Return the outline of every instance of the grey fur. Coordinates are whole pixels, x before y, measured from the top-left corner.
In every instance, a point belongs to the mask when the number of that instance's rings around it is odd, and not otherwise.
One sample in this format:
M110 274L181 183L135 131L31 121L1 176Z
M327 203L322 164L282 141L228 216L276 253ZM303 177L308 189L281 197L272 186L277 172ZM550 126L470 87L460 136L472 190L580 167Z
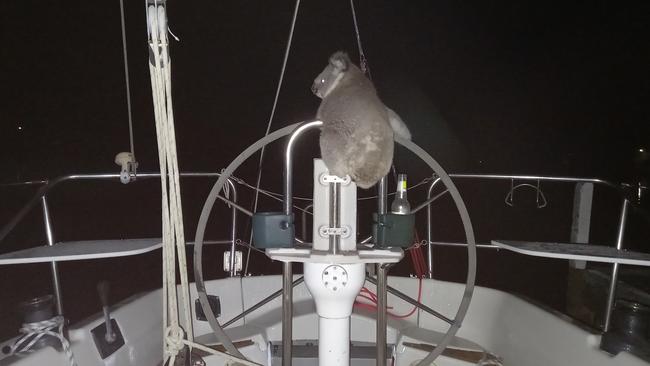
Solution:
M322 99L316 118L324 122L320 138L321 155L331 174L343 177L348 174L359 187L366 189L371 187L387 174L392 163L394 146L393 135L387 109L378 97L375 89L370 80L366 78L356 65L350 62L349 58L344 52L337 52L330 57L329 63L315 80L311 90Z
M411 140L412 138L410 131L399 115L395 111L388 107L386 107L388 115L389 122L393 130L395 135L397 135L406 140Z

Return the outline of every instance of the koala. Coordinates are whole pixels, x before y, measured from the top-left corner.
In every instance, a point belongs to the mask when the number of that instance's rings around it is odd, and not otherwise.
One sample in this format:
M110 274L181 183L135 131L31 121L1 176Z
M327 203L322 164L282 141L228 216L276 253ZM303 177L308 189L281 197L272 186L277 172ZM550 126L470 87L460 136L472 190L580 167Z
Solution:
M374 185L387 174L392 164L394 146L392 125L397 126L401 137L405 132L410 139L410 133L398 115L385 106L379 98L371 81L365 77L358 67L351 62L347 54L339 51L331 56L328 64L315 80L312 86L312 92L322 100L315 117L323 122L320 138L321 156L330 173L342 177L349 175L359 188L368 189Z

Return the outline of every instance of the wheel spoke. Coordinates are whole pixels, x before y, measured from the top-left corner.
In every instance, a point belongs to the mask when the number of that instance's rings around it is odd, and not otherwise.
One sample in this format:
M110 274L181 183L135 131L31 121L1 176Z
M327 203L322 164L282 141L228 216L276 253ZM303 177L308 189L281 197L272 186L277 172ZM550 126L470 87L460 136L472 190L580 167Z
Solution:
M419 205L410 212L411 213L415 213L433 202L440 198L445 194L449 192L448 188L447 190L446 188L444 191L431 198Z
M430 314L451 325L455 322L442 314L421 303L400 291L390 286L387 286L387 291L393 295L405 301ZM366 276L366 280L376 285L377 285L376 279L370 276Z

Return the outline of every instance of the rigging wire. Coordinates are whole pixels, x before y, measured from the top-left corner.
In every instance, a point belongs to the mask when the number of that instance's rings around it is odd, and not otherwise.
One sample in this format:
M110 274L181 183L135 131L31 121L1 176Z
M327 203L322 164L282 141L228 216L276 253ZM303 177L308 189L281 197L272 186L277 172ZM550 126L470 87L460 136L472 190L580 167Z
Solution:
M134 142L133 126L132 115L132 108L130 88L130 83L128 62L127 43L126 35L125 16L124 0L120 0L121 23L122 41L123 53L124 65L125 83L127 104L128 118L129 129L130 145L130 151L133 157L134 161L136 161L135 157Z
M283 193L274 192L270 190L265 189L256 187L246 182L244 179L234 176L229 177L236 183L250 189L255 190L274 199L283 199ZM409 191L431 182L435 179L435 175L434 177L427 177L423 179L417 183L413 185L408 187L407 190ZM300 200L308 202L312 202L314 198L297 196L293 196L293 200ZM377 194L372 196L360 197L356 200L361 201L372 200L378 198ZM396 194L395 192L392 192L387 195L392 196ZM299 207L293 206L297 208Z
M360 60L359 63L360 68L363 74L367 76L370 81L372 81L372 77L368 61L363 50L360 32L357 19L356 12L354 4L354 0L350 0L350 3L353 20L359 55ZM391 170L394 180L397 181L397 173L394 162L391 165Z
M267 125L264 137L267 136L270 132L271 127L275 114L283 81L287 63L291 47L296 22L301 0L296 0L296 4L294 9L293 16L284 56L283 62L271 112ZM258 167L258 172L256 184L256 189L252 212L256 212L258 204L259 194L259 187L261 182L263 161L265 149L266 146L263 146L260 153L260 157ZM247 274L251 251L250 248L247 252L244 270L243 274ZM253 234L251 229L249 242L252 242L253 238Z
M368 76L368 79L372 81L372 77L369 66L368 61L363 50L360 32L357 19L356 12L354 4L354 0L350 0L351 11L352 13L355 32L360 60L359 64L360 68L364 75ZM391 165L391 170L394 180L397 181L397 173L394 162Z
M356 37L360 60L360 68L363 73L368 76L371 81L372 79L369 66L363 50L360 33L358 25L356 13L354 4L354 0L350 0L351 9L352 13Z

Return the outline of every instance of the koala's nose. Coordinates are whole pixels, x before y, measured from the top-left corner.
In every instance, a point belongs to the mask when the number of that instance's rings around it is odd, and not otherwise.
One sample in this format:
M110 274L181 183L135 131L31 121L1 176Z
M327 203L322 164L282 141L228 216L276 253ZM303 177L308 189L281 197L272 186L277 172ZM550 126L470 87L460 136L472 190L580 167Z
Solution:
M312 84L311 89L312 93L316 94L317 92L317 88L313 85Z

